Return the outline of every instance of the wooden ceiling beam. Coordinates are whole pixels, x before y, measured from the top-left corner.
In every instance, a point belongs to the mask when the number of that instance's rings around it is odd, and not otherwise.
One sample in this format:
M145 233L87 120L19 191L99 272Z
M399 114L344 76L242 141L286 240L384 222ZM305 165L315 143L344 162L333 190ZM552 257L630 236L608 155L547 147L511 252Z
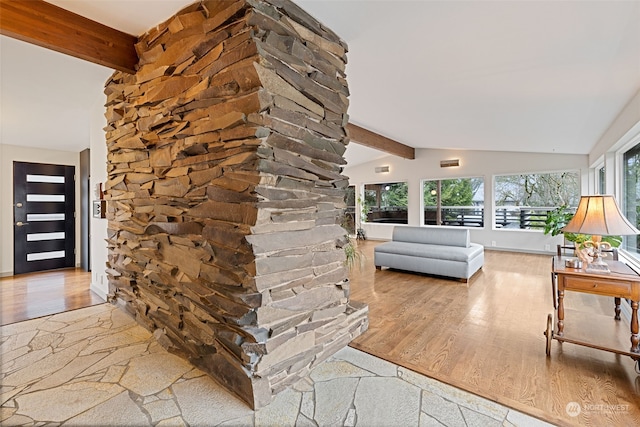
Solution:
M406 145L366 129L348 122L347 127L349 136L352 142L392 154L407 159L415 159L415 148Z
M138 57L135 49L136 37L107 26L41 0L0 0L0 34L30 43L111 68L130 73L135 73ZM356 143L407 159L415 159L415 148L406 145L348 122L347 129L351 140Z
M0 0L0 34L30 43L79 58L111 68L130 73L135 73L135 67L138 62L138 57L135 49L136 37L104 25L41 0Z

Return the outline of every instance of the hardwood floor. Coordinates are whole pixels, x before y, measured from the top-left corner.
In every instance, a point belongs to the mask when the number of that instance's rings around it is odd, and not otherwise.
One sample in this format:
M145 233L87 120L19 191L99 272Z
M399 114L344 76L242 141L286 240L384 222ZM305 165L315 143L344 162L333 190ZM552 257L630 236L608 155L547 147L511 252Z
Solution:
M485 251L485 267L468 284L437 278L386 269L376 271L373 264L373 247L380 242L366 241L359 245L365 257L363 269L354 268L350 274L352 299L368 303L370 311L370 329L352 342L351 346L454 386L477 394L558 425L605 426L640 426L640 378L634 371L634 362L631 358L572 344L553 341L551 358L546 358L544 334L547 314L553 312L550 279L551 256ZM590 324L585 332L594 340L615 340L623 349L630 346L629 323L613 321L613 298L572 293L565 297L565 330L567 335L579 325ZM577 402L582 410L577 417L568 416L566 408L572 402Z
M634 363L630 358L580 346L553 341L551 358L545 356L545 338L546 316L553 311L550 281L550 256L487 251L484 269L467 284L455 281L389 270L376 271L373 265L373 248L379 241L359 242L365 257L363 268L354 267L351 274L352 299L369 303L371 324L367 332L352 342L351 346L454 386L493 400L558 425L605 426L640 426L640 377L634 372ZM79 270L65 270L0 278L1 325L101 303L101 299L89 290L90 274ZM578 333L575 326L589 321L590 328L584 332L593 340L615 341L624 348L630 346L628 323L613 321L613 299L571 292L565 299L566 308L565 333ZM581 411L577 417L570 417L565 409L572 402L579 403Z
M91 280L91 273L76 269L69 269L19 275L0 278L0 325L3 325L94 305L105 301L89 289Z

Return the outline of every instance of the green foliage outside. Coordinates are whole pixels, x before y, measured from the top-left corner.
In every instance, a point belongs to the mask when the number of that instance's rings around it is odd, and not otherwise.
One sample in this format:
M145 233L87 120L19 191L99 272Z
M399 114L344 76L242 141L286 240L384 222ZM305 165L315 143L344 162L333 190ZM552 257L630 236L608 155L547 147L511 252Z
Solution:
M441 206L469 206L473 205L474 194L483 186L483 182L482 178L460 178L456 179L449 179L441 180ZM437 202L437 180L425 181L423 185L424 203L425 206L436 206Z
M566 226L574 216L574 211L567 206L563 205L549 212L546 219L544 229L544 234L550 234L554 236L562 233L564 234L565 241L573 242L578 248L585 242L591 239L591 235L584 234L566 233L562 232L562 228ZM613 247L619 247L622 242L622 237L613 235L611 236L602 236L602 242L607 242Z
M380 193L380 203L379 207L402 207L406 208L408 205L408 186L406 182L395 182L397 183L374 184L366 184L364 193L365 199L365 204L370 207L377 207L378 205L376 196L379 189Z
M360 196L358 196L357 201L358 199L358 204L360 207L360 219L361 223L363 223L367 221L367 216L370 210L370 205L366 198L366 191L365 194L365 200Z
M408 207L408 187L406 183L402 182L403 183L396 183L388 184L385 188L381 195L382 201L382 206L397 207Z

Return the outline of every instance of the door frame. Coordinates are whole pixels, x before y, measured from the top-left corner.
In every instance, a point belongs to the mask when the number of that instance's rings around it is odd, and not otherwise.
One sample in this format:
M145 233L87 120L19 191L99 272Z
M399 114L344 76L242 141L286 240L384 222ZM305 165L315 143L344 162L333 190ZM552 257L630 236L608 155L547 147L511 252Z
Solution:
M76 196L77 191L75 179L76 165L28 162L13 160L13 221L12 226L14 241L13 248L13 274L29 273L29 269L24 268L25 264L19 265L20 257L16 256L19 245L23 245L25 254L29 253L28 246L35 246L35 241L30 245L26 236L29 231L27 217L27 188L18 188L16 178L30 174L25 170L30 166L36 166L43 169L36 174L60 176L61 171L65 177L65 213L66 217L64 225L65 238L64 247L65 252L64 261L59 258L48 259L28 262L36 263L40 268L31 271L40 271L63 268L74 268L76 264ZM23 227L16 226L19 221L26 223ZM36 221L31 228L41 228ZM47 184L31 183L35 186L47 186ZM43 213L51 208L43 206ZM22 203L24 208L20 207L17 203ZM48 245L43 243L45 247Z

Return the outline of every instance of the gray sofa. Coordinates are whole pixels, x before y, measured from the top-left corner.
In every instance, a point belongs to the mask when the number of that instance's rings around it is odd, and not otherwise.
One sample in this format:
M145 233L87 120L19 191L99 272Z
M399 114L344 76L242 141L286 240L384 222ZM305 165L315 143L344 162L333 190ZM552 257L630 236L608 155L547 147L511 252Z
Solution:
M395 226L393 232L392 241L380 244L374 248L374 261L376 268L386 267L460 279L465 282L476 272L483 267L484 259L484 246L470 242L469 229L444 227L419 227Z

